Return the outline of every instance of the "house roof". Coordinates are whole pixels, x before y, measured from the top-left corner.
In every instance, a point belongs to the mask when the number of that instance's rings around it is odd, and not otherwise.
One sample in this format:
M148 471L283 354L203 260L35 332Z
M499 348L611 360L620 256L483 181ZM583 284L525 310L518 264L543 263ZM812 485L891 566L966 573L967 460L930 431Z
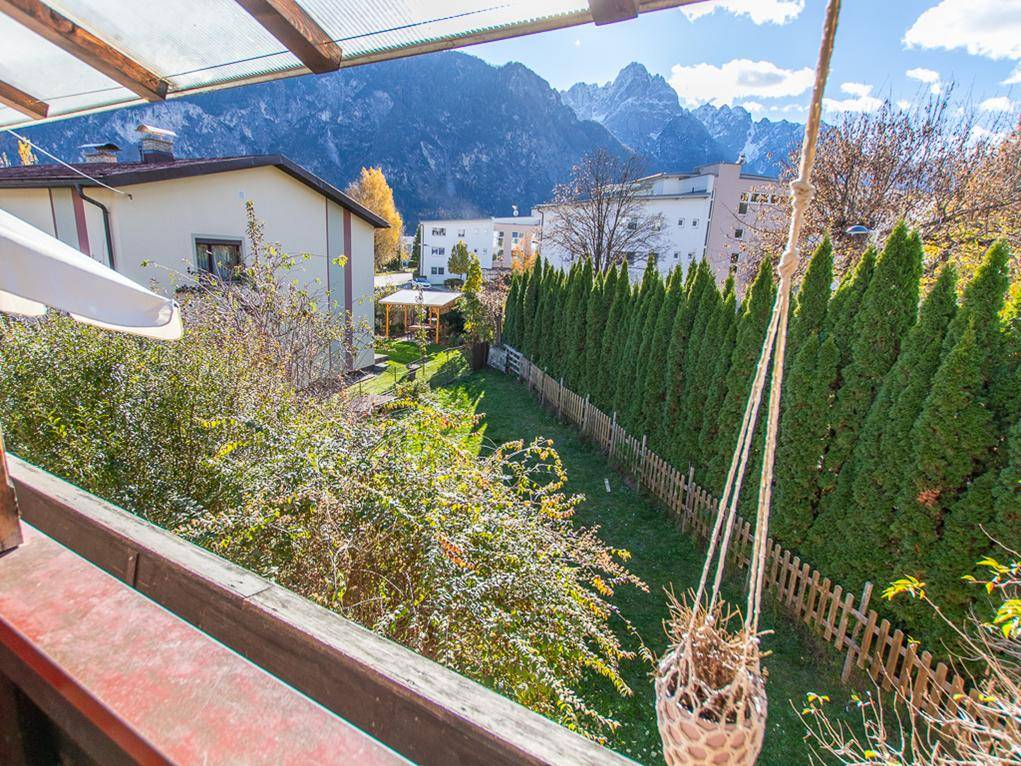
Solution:
M362 218L376 228L388 228L389 224L384 219L332 185L282 155L274 154L216 158L177 159L164 161L126 163L79 163L71 166L91 178L86 178L68 167L58 164L45 164L0 168L0 188L48 188L62 186L98 187L96 180L115 188L123 186L270 166L277 168Z
M461 297L461 292L453 292L433 290L409 289L402 289L379 300L379 304L385 304L403 306L419 306L435 308L445 308L457 302Z

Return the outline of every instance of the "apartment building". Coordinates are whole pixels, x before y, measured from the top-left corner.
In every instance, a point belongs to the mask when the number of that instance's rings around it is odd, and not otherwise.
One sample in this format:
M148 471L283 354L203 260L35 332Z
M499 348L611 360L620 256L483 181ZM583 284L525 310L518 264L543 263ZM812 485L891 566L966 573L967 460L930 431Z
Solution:
M638 181L644 216L654 221L654 242L646 252L627 252L632 278L638 279L650 258L654 259L660 271L665 275L679 264L686 272L691 264L705 257L721 284L753 248L762 229L782 224L786 195L776 178L743 172L741 163L721 163L702 165L691 172L654 174ZM543 244L542 257L561 268L570 266L575 256L553 242L548 232L557 226L558 217L571 214L571 206L539 205Z
M422 254L419 273L435 284L442 284L447 278L462 276L448 274L447 264L453 247L462 240L468 249L478 257L484 272L510 269L513 249L519 248L529 257L537 246L540 223L539 217L523 216L469 219L423 220L420 225L422 229Z

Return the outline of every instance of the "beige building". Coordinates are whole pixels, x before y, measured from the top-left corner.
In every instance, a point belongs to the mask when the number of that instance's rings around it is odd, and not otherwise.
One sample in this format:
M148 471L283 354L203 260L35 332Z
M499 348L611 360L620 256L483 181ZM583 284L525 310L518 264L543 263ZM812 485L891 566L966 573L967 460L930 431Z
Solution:
M351 312L356 327L370 328L355 337L357 368L373 362L373 232L387 223L331 185L279 155L205 159L174 159L171 134L159 130L143 139L140 162L117 162L117 147L110 144L86 146L87 161L75 167L88 175L88 179L59 164L0 168L0 207L142 284L150 284L167 293L203 272L215 273L252 256L246 238L246 202L252 201L257 216L263 223L266 243L279 243L284 252L300 257L286 278L296 279L314 293L329 293L332 311Z
M742 164L721 162L700 166L691 172L654 174L638 181L643 215L655 221L656 232L648 252L626 253L633 279L638 279L651 257L664 275L679 265L686 271L692 264L705 257L721 284L732 270L742 273L737 267L757 247L758 233L762 228L782 224L785 199L781 186L775 178L743 172ZM570 206L538 205L544 231L542 256L553 264L563 267L572 263L573 256L556 245L545 231L557 226L558 217L570 214Z

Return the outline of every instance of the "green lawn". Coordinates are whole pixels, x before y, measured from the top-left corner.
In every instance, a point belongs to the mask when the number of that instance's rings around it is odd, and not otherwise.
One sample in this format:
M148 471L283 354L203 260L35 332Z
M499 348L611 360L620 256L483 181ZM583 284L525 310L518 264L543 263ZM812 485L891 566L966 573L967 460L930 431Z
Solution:
M662 511L627 487L596 448L582 442L574 428L560 423L541 408L522 383L490 369L461 380L441 392L446 399L486 415L481 425L483 446L542 435L552 438L564 462L569 478L569 490L587 496L578 513L578 523L600 527L603 540L613 547L627 548L633 555L630 568L648 584L650 593L621 588L614 598L649 648L658 656L667 645L661 625L667 613L664 589L672 585L678 594L697 583L705 555L701 545L677 532ZM773 654L764 661L768 670L769 724L760 764L784 765L808 763L803 726L788 700L803 701L808 690L831 695L833 714L848 704L848 693L840 688L840 658L803 628L768 607L763 622L776 632L764 639L764 648ZM609 746L643 763L662 764L661 747L656 724L650 666L636 658L623 671L635 694L629 698L620 697L607 683L594 680L583 693L600 708L621 722L621 728L610 738ZM728 597L744 606L744 598L737 599L737 585L731 582ZM611 493L605 491L604 478L610 481Z
M349 390L352 395L379 394L386 392L398 382L406 377L408 364L420 360L420 350L416 342L405 340L387 340L383 339L376 342L376 352L389 355L386 370L373 377L352 385ZM460 349L434 344L427 344L427 360L423 377L430 379L438 375L445 381L458 376L467 370L467 364Z

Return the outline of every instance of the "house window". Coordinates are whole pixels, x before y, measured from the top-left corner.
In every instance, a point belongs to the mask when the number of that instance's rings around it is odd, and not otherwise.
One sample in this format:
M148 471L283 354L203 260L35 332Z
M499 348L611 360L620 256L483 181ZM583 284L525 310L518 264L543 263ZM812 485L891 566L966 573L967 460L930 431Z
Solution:
M431 251L433 255L437 255L441 256L445 254L445 247L432 247Z
M734 234L734 238L737 239L742 239L743 237L743 229L741 228L736 228Z
M519 240L520 236L520 232L514 231L512 233L512 239L515 243Z
M673 259L676 260L679 258L679 252L676 252L676 250L673 254Z
M432 266L431 269L431 275L444 275L444 267L440 266Z
M692 251L690 251L687 256L687 258L689 262L693 261L695 257L695 253Z
M740 199L742 201L747 202L749 199L749 194L746 192L742 193L741 192Z
M679 218L678 221L678 225L680 226L684 226L685 224L685 219L683 218Z
M433 227L431 231L433 236L446 236L446 231L445 227Z
M692 221L692 227L698 227L699 222L699 218L693 218Z
M738 208L738 214L746 214L748 210L748 206L747 202L740 202Z
M237 274L237 269L241 264L241 240L225 239L196 238L195 242L197 267L200 272L212 275L220 279L229 280L236 278Z
M638 223L636 218L631 217L627 221L627 229L632 231L637 230Z
M462 238L466 236L466 229L462 228L457 230L457 236Z
M738 253L734 253L730 254L730 264L731 266L735 266L737 265L739 256Z
M662 230L662 218L657 218L653 224L653 230L657 232Z

